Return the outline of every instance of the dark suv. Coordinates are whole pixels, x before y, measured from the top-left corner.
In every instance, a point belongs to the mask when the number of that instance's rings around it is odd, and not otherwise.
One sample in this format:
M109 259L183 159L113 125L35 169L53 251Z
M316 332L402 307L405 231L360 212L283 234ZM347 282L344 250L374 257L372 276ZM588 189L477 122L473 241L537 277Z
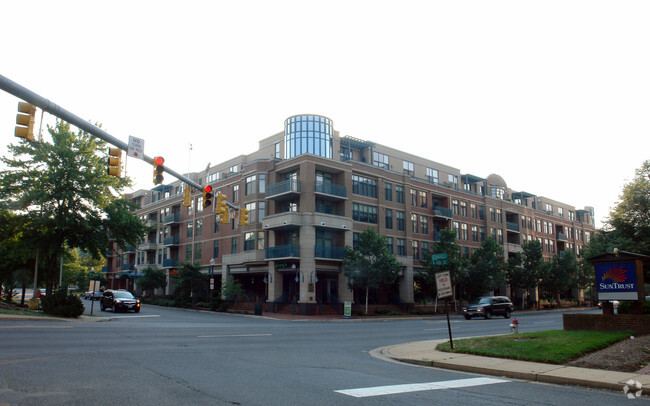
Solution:
M489 319L494 315L503 315L506 319L510 317L514 307L509 298L504 296L483 296L485 297L480 297L467 306L463 307L462 312L463 316L468 320L475 316L480 316Z
M131 293L125 290L108 290L104 291L100 300L100 307L101 311L105 311L107 308L111 308L115 312L131 310L135 311L136 313L140 311L140 301L134 297Z

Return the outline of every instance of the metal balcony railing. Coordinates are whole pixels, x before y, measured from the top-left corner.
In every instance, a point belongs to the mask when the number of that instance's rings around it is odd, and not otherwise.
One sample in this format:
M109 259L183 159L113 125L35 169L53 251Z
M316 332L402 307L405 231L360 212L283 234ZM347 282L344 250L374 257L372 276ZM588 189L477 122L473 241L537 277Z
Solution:
M338 259L343 259L344 255L344 249L340 247L335 247L321 246L315 245L315 257L321 258Z
M432 212L434 216L442 217L447 218L451 218L453 217L453 213L451 209L441 207L437 206L432 209Z
M266 196L269 197L291 192L296 193L300 193L300 180L290 179L272 185L268 185L266 189Z
M285 246L267 247L265 250L265 258L274 258L295 257L300 257L300 245L283 245Z
M345 186L326 182L317 182L315 185L315 193L321 193L346 198L347 196L347 191Z

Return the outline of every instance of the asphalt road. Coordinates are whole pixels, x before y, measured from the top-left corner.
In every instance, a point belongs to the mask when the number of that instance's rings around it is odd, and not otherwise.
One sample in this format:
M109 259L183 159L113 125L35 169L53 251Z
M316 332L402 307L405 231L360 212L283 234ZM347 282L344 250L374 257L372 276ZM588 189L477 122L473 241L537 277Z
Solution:
M628 401L622 393L535 383L401 364L372 357L368 352L379 347L413 341L448 338L447 325L444 317L414 320L302 322L144 306L139 314L101 312L96 301L93 314L111 316L110 322L0 321L0 404L95 405L133 404L180 405L202 404L219 405L339 405L353 404L392 405L567 405L571 404L608 405ZM507 333L509 321L501 318L467 321L459 317L452 317L453 338ZM517 315L521 331L544 330L561 328L561 313L539 313ZM367 388L359 398L345 390ZM438 383L425 387L399 386L423 383Z

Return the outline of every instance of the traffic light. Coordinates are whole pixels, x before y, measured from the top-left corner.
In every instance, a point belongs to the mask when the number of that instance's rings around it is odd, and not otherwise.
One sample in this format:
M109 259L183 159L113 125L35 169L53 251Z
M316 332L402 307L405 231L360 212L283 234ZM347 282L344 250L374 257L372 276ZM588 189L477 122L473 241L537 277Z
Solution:
M122 150L118 148L109 148L109 153L107 171L109 175L121 178L121 166Z
M163 178L164 169L164 165L163 167L164 161L165 161L163 157L155 157L153 160L154 171L153 174L153 183L157 185L162 184L164 177Z
M185 186L184 193L183 206L188 207L192 206L191 205L191 190L189 185L187 183Z
M36 107L28 103L24 102L18 102L18 113L16 119L15 136L18 137L23 138L30 141L34 140L34 130Z
M228 223L229 221L229 212L225 199L226 197L221 192L217 193L217 200L215 208L215 213L222 215L221 216L221 223Z
M240 217L239 224L243 226L244 225L248 225L249 215L249 210L244 207L241 207L240 210Z
M212 200L213 196L212 192L212 188L210 185L206 185L203 190L203 207L206 208L211 206L212 204Z

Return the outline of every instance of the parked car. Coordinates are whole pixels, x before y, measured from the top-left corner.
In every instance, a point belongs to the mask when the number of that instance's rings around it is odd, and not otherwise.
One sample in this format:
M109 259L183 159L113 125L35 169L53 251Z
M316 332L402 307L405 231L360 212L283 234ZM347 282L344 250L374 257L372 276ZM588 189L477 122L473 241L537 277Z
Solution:
M106 309L111 308L115 312L132 310L136 313L140 311L140 301L133 296L130 292L123 290L107 290L103 292L100 301L100 307L101 311L105 311Z
M84 299L91 300L100 300L102 296L102 292L100 291L88 291L84 293Z
M462 312L463 316L468 320L475 316L485 317L485 319L489 319L494 315L503 315L506 319L510 317L513 310L514 312L514 307L510 299L504 296L483 296L485 297L480 297L472 302L467 306L463 307Z

